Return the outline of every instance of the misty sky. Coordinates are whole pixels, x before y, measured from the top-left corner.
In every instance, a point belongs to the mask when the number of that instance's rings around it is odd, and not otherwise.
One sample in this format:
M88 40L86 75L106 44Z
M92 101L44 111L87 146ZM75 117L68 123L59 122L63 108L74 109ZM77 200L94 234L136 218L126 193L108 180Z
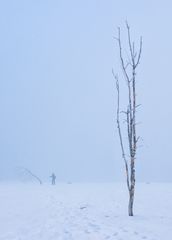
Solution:
M172 131L172 73L172 28L171 1L152 1L80 0L0 0L0 178L4 179L16 176L19 167L27 167L44 179L48 178L52 171L56 172L58 181L120 181L125 179L124 169L116 124L116 93L115 84L111 71L113 66L115 72L120 73L118 48L113 36L117 35L117 27L121 26L125 53L127 48L126 37L125 20L127 19L130 25L133 39L137 42L141 34L143 38L143 53L137 76L138 102L142 104L138 114L138 133L142 138L137 159L137 180L142 181L172 181L171 141ZM125 81L120 74L120 82Z

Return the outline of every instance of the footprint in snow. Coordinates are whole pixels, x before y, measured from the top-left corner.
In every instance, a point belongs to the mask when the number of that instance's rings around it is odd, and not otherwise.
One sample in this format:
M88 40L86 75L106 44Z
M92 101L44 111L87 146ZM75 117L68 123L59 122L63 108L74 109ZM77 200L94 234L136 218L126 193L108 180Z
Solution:
M91 223L87 224L92 228L97 231L101 229L100 228L98 225Z
M110 236L106 236L105 239L110 239Z
M92 233L88 230L83 231L87 234L88 234Z

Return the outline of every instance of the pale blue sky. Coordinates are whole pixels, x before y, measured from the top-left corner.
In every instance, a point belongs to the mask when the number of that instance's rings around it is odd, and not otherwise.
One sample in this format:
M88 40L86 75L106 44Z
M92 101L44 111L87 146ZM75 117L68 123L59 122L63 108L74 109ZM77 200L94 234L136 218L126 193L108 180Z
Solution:
M172 125L172 82L171 78L172 34L171 26L172 18L171 13L172 5L171 1L142 1L88 0L83 1L75 0L71 1L63 0L9 0L0 2L0 153L1 177L3 178L10 174L19 166L26 166L44 178L48 177L52 171L56 172L58 181L112 181L121 180L125 178L116 126L116 93L115 84L111 72L112 66L116 72L120 71L117 45L113 38L117 32L117 27L121 26L123 33L122 37L125 41L125 20L127 19L131 26L133 39L138 40L141 34L143 38L143 53L138 73L138 100L142 105L138 114L138 119L140 123L138 131L143 139L137 161L137 179L141 181L172 181L171 145Z

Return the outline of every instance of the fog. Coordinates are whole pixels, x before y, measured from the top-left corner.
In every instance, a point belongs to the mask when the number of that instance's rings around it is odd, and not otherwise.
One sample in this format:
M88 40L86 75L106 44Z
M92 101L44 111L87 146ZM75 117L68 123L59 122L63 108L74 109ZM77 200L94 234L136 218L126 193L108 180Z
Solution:
M0 125L0 180L18 179L18 168L27 167L46 181L53 171L57 176L57 181L121 181L125 180L124 166L121 154L116 123L116 89L111 70L120 73L119 61L119 52L114 38L117 34L117 27L121 25L122 37L125 52L127 48L125 21L130 23L132 38L137 42L140 36L143 35L143 49L141 61L137 74L137 102L142 104L138 112L138 133L142 138L138 150L136 170L137 181L172 181L171 173L172 165L171 156L172 110L171 106L172 98L171 63L172 50L171 13L172 1L141 1L89 0L85 1L49 0L9 0L0 2ZM120 74L120 84L124 80Z

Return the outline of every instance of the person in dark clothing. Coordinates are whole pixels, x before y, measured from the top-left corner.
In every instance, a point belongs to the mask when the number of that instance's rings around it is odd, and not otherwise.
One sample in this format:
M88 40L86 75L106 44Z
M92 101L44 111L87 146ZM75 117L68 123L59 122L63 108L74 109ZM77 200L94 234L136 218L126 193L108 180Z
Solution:
M56 181L56 176L53 172L51 176L50 175L52 185L55 185Z

